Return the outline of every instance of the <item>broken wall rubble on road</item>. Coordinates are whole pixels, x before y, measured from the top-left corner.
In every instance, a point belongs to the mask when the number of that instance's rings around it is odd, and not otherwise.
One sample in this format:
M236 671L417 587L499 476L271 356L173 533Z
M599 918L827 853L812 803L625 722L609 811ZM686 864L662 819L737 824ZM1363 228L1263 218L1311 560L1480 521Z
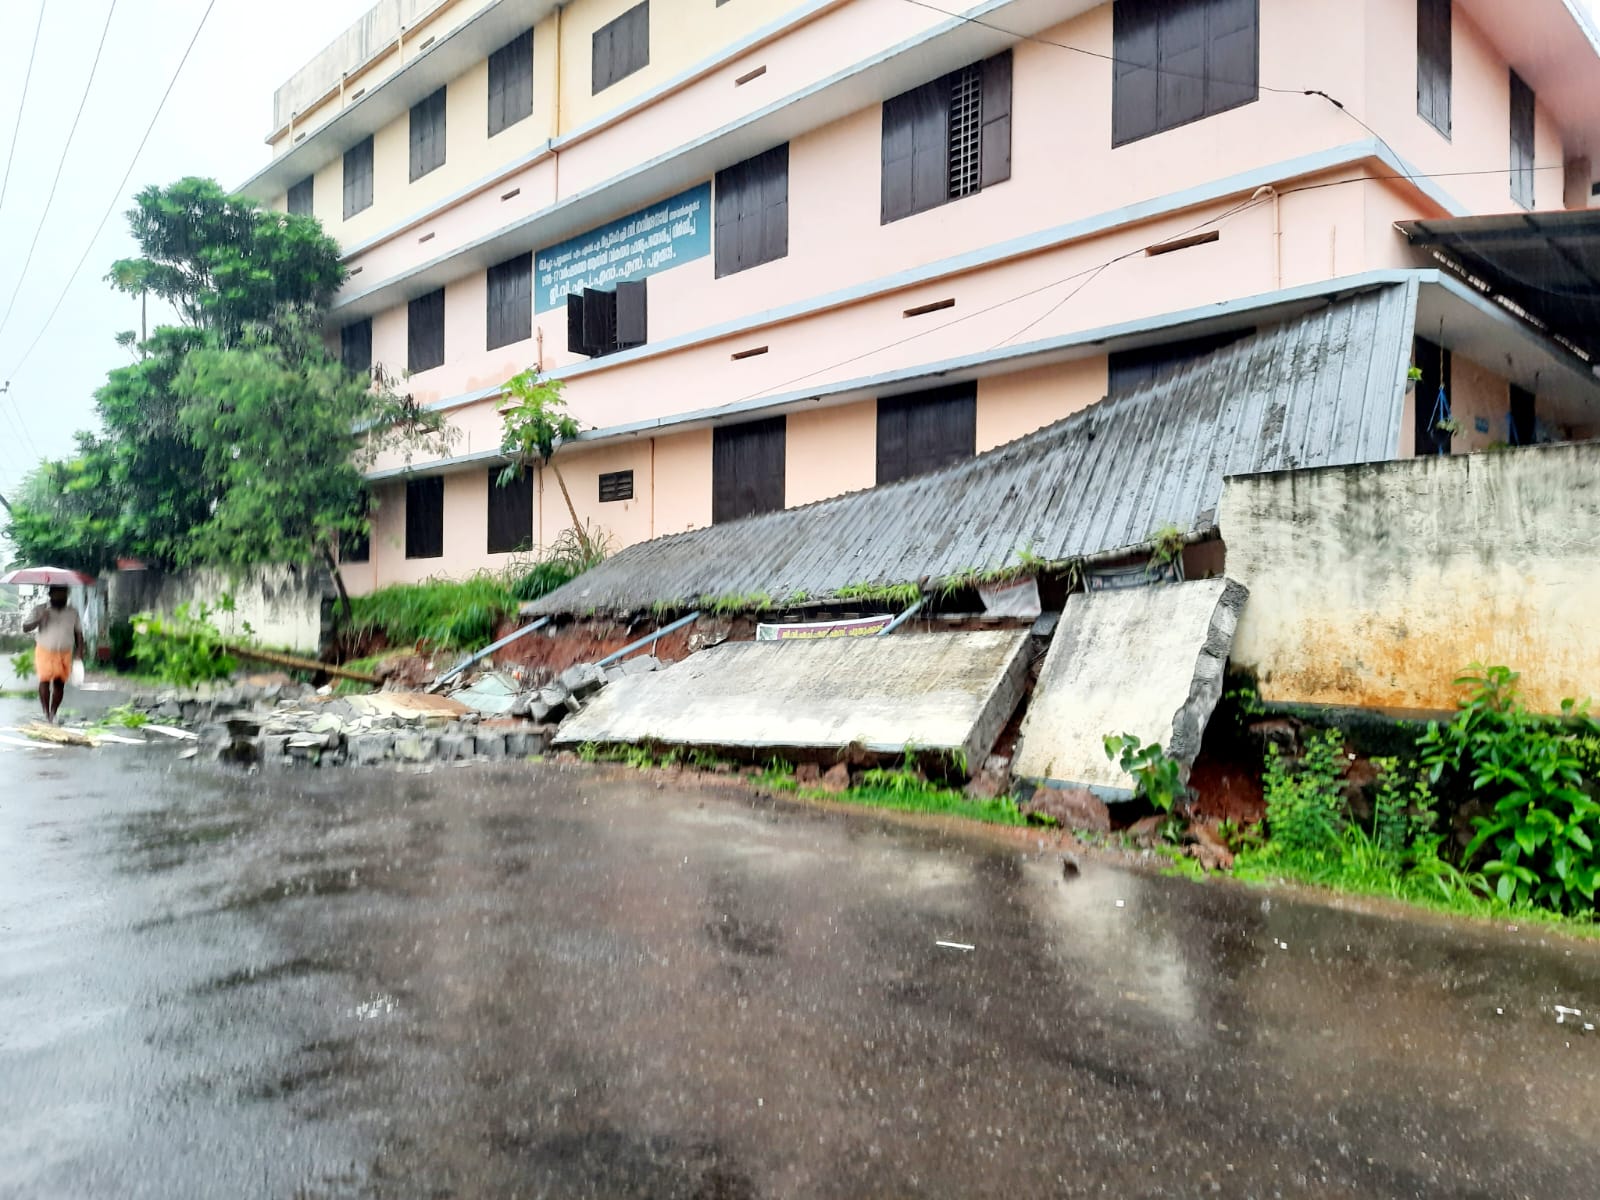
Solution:
M1103 740L1107 735L1134 734L1145 744L1158 743L1187 770L1198 755L1205 726L1222 693L1227 662L1237 622L1248 594L1242 585L1224 578L1074 595L1067 602L1024 719L1013 772L1019 777L1051 783L1085 786L1122 796L1132 793L1132 780L1105 755Z

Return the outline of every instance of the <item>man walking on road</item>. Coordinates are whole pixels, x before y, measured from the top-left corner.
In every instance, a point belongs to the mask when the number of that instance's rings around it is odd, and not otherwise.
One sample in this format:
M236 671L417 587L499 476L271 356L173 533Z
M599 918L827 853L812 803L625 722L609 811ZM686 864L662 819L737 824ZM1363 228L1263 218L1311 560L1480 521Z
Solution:
M79 612L68 603L69 589L64 586L51 586L48 592L48 603L37 606L23 624L23 631L35 633L35 666L38 679L38 696L47 721L55 725L64 696L65 686L71 674L73 659L83 657L85 645Z

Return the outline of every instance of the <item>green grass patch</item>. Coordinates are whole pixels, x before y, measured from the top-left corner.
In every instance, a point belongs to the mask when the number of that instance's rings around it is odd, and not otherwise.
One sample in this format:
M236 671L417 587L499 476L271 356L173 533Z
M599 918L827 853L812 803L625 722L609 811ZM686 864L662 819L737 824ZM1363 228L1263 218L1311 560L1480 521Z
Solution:
M394 585L351 600L353 633L358 637L380 633L390 645L399 647L423 644L438 648L472 649L492 641L496 625L516 613L519 602L506 581L496 575L480 574L461 581L434 581L412 585Z
M876 786L859 786L837 793L816 789L796 789L796 794L804 798L895 811L932 815L956 816L991 824L1014 826L1028 825L1029 821L1009 796L988 800L972 800L960 792L929 785L921 790Z

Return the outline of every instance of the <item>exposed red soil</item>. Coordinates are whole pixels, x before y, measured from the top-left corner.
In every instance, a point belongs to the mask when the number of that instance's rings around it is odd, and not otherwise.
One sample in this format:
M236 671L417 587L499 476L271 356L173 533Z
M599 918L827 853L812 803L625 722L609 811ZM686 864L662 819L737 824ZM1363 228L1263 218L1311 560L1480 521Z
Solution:
M1191 811L1196 818L1230 821L1237 825L1252 824L1263 819L1265 808L1262 787L1258 769L1251 765L1227 761L1204 748L1191 771L1189 784L1195 795Z

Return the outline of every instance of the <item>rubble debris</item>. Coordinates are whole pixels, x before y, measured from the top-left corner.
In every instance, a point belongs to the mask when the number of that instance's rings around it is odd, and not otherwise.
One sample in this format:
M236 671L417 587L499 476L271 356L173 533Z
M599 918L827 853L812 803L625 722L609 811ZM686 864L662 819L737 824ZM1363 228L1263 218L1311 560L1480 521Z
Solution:
M1062 788L1040 787L1035 790L1032 797L1019 807L1025 815L1037 815L1052 818L1066 829L1085 832L1109 833L1111 829L1111 817L1107 805L1086 788Z

